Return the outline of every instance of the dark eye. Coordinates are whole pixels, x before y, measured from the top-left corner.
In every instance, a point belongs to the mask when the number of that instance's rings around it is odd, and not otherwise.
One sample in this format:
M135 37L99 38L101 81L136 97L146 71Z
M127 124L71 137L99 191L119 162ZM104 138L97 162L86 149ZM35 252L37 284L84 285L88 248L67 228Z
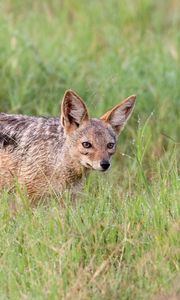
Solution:
M93 145L89 142L83 142L82 144L84 148L91 148L92 146Z
M107 146L108 149L113 149L115 144L113 143L108 143Z

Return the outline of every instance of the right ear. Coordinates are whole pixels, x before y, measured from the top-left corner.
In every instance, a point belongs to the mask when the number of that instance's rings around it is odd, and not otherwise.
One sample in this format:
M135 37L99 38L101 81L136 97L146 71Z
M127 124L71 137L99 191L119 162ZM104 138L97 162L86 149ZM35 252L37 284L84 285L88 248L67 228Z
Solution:
M89 120L89 117L87 109L85 104L81 98L75 92L71 90L67 90L64 95L61 107L61 123L64 128L66 132L71 132L77 128L84 122Z

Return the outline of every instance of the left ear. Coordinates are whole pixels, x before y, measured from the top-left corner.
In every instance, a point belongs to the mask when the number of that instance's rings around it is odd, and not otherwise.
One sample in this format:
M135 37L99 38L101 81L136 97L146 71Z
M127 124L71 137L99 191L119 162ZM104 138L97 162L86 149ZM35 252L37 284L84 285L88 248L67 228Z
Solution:
M118 136L123 129L131 115L133 111L135 105L136 97L134 94L126 99L120 104L116 106L111 110L109 111L100 118L103 121L110 124Z

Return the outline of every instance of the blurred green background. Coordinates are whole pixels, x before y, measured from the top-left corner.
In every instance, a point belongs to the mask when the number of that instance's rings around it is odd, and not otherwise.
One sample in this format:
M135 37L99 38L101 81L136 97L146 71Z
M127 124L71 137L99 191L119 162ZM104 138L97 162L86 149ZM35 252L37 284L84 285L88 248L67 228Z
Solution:
M180 0L174 0L94 1L71 0L67 1L13 0L0 1L0 112L58 116L60 112L60 102L66 89L72 88L86 101L92 116L99 117L107 110L132 94L137 94L137 104L133 115L120 139L120 146L113 160L114 164L111 172L105 176L92 175L87 183L83 201L74 209L70 205L60 213L53 205L49 209L37 208L33 215L24 211L19 213L15 219L11 217L7 207L7 195L1 197L1 245L2 253L0 271L0 299L7 299L151 299L152 295L159 300L162 294L168 299L178 291L179 258L178 251L180 242L178 237L180 188L179 184L180 134Z
M59 103L65 90L69 88L75 89L87 102L92 113L100 116L105 110L131 94L137 94L138 102L134 119L146 119L152 111L155 115L154 124L154 131L159 127L176 140L179 129L174 123L179 120L180 82L179 66L180 32L180 2L175 0L167 1L138 0L134 1L56 1L1 1L0 36L0 69L1 73L0 82L1 86L0 93L0 99L1 111L10 111L14 113L43 114L59 115Z

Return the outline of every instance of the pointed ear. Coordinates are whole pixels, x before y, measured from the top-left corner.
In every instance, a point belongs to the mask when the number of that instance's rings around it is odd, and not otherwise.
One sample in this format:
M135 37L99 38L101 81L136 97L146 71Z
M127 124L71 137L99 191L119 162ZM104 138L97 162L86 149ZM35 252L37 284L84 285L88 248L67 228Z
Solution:
M85 104L81 98L75 92L71 90L67 90L64 95L61 108L61 123L63 127L64 127L66 132L69 132L74 130L81 125L81 124L89 119L88 112Z
M104 115L101 118L104 122L109 123L112 127L118 136L123 129L131 115L134 107L135 105L136 97L134 94L126 99L120 104L116 106L111 110L109 111Z

